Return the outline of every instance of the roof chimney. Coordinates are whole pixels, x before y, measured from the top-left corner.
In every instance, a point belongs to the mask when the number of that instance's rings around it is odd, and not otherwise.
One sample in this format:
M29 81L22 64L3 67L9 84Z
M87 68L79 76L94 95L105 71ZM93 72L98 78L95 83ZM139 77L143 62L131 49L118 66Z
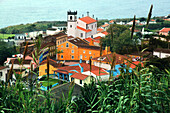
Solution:
M92 15L92 18L94 18L94 15Z
M82 14L82 17L84 17L84 14Z
M96 18L96 21L98 21L98 18Z
M89 16L89 11L87 11L87 16Z

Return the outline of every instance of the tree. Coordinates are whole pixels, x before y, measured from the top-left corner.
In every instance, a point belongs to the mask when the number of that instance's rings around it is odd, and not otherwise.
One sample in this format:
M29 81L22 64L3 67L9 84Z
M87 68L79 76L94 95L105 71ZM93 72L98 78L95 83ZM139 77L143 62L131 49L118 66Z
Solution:
M130 32L131 31L127 30L125 31L117 38L113 40L113 44L110 46L112 46L112 50L116 52L117 53L123 54L128 53L130 53L133 49L134 47L135 49L135 42L132 38L131 40Z
M1 33L3 34L3 39L4 37L5 32L6 33L5 29L1 29L0 32Z
M146 21L146 18L142 17L140 18L139 19L140 22Z
M14 54L16 54L16 51L15 46L12 46L5 42L0 41L0 65L3 65L4 61L8 58L6 57L10 57Z

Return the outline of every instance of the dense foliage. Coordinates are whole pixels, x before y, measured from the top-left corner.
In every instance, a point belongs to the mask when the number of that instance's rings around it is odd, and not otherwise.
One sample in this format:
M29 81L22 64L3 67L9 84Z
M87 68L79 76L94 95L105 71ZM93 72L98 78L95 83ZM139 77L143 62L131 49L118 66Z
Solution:
M131 39L130 32L130 30L128 29L129 28L123 25L119 25L113 24L115 25L109 26L111 27L107 30L109 33L110 34L101 40L103 46L109 46L111 47L111 51L113 51L120 54L131 53L134 48L136 48L136 43L138 42L136 42L138 37L136 36L134 36L134 39Z
M8 60L7 59L7 57L11 57L12 55L16 54L16 50L15 46L11 46L10 43L5 43L7 42L0 41L0 65L3 65L4 61Z
M17 77L18 79L15 85L9 86L6 84L1 84L0 91L0 112L17 112L21 113L26 112L39 112L43 113L44 112L59 113L70 112L68 113L75 112L98 112L103 113L107 112L122 113L147 113L151 112L160 113L170 113L169 106L170 99L169 101L170 96L169 85L170 74L170 70L166 70L166 72L158 74L159 73L154 73L154 67L149 66L144 68L139 65L133 71L132 73L126 73L129 71L121 71L121 75L119 78L111 79L107 82L100 82L99 80L97 85L94 81L87 85L85 84L80 93L82 95L73 99L72 98L72 94L73 88L71 88L69 94L64 96L60 101L56 101L55 96L52 97L50 91L44 92L44 93L39 89L37 84L34 90L26 89L24 83L20 80L22 79ZM128 67L124 69L129 69ZM159 79L156 78L159 76Z

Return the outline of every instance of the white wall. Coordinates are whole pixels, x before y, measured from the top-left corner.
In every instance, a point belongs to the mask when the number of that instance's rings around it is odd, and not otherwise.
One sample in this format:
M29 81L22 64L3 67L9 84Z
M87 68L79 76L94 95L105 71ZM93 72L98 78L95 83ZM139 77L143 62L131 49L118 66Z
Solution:
M158 56L160 58L165 58L170 56L170 53L163 53L154 51L153 54L154 55Z
M46 33L48 35L52 35L56 34L60 32L60 30L54 30L56 31L51 30L47 30Z
M71 36L76 37L76 31L77 27L76 29L77 25L76 22L67 22L67 36ZM72 27L69 26L72 25Z
M0 81L1 80L5 82L6 82L6 80L7 68L0 70L1 73L2 71L2 77L0 77Z
M93 63L95 66L103 68L107 70L110 70L111 67L110 64L108 64L97 62L94 61Z
M77 26L81 27L85 29L88 29L86 27L86 23L82 21L79 19L77 21Z

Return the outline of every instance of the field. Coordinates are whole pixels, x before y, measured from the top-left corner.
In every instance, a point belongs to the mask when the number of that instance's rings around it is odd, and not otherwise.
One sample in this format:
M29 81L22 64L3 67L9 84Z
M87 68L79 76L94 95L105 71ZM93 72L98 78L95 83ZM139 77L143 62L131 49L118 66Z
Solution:
M1 34L0 35L0 39L7 39L9 37L15 36L15 34L3 34L5 35Z
M52 85L53 85L59 82L60 80L61 82L61 80L49 78L49 86ZM43 86L47 87L48 85L48 80L44 80L39 82L42 83ZM65 83L67 82L62 82Z

